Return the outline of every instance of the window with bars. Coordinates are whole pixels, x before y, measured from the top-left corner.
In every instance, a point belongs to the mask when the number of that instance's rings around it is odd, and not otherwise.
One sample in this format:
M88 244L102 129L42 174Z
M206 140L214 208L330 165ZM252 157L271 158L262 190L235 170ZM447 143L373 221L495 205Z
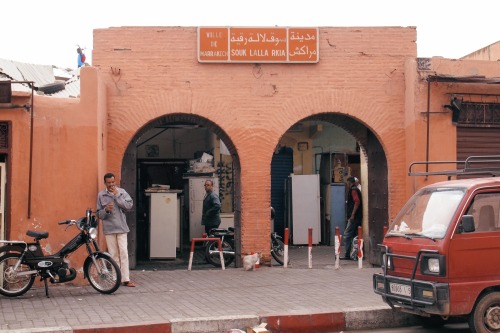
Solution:
M458 123L462 125L496 125L500 126L500 103L483 103L467 102L463 102L461 105L459 118Z
M9 147L9 125L8 123L0 122L0 149L8 149Z

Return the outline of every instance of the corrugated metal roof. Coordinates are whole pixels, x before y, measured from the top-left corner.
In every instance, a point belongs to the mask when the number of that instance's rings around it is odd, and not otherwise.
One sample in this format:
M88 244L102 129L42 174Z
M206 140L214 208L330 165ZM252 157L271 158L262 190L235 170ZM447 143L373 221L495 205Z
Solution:
M18 83L14 83L16 84L12 84L11 87L12 91L25 92L27 92L31 94L31 87L29 87L29 85L25 83L22 84ZM1 69L0 72L0 81L8 81L13 80L13 78L1 72Z
M61 98L80 97L80 84L79 77L75 71L69 72L63 69L47 65L40 65L24 63L4 59L0 59L0 80L29 81L33 81L34 83L35 89L47 84L55 83L56 79L54 73L55 69L60 77L60 71L66 72L71 78L65 82L65 89L51 94L44 94L46 95ZM21 91L23 92L32 91L28 84L12 84L12 91ZM43 94L40 90L37 94Z
M52 96L62 98L79 98L80 96L80 81L78 76L74 76L72 79L68 80L65 84L65 89L49 95L50 96Z

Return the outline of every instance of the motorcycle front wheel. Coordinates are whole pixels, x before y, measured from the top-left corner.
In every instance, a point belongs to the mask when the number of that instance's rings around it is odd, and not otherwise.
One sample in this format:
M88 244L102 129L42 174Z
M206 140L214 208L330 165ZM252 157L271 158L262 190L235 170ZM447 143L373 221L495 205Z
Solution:
M114 292L119 288L121 281L121 272L117 263L109 256L103 253L95 254L93 260L91 256L87 260L84 267L84 272L91 286L100 293L106 294L110 294Z
M19 261L22 254L16 253L8 253L0 257L0 294L10 297L16 297L25 294L32 286L35 280L36 275L34 274L20 275L24 272L35 269L26 264L20 263L16 270L15 266Z
M216 267L221 267L220 253L218 247L218 243L214 241L215 242L209 242L206 247L206 260L211 264ZM221 243L222 247L225 267L231 264L234 260L234 248L232 244L225 240ZM223 252L231 252L231 254L227 253Z
M284 243L278 238L272 237L271 242L271 253L273 257L280 265L284 265ZM289 264L289 259L288 262Z

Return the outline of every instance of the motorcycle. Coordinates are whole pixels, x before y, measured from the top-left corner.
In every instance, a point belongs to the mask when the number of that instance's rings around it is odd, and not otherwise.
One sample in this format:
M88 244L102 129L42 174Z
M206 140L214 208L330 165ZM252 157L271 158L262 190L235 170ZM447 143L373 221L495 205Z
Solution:
M48 290L48 280L52 283L60 283L72 281L76 278L76 270L69 266L68 256L83 245L87 248L88 256L84 262L83 268L84 276L95 290L104 294L111 294L119 288L121 281L121 273L118 265L108 253L101 252L96 241L98 220L91 210L87 208L85 217L75 220L66 220L57 223L61 225L66 224L65 231L71 226L76 225L80 232L56 253L51 255L44 255L41 245L40 240L48 238L48 232L27 231L26 235L34 238L34 242L14 241L0 241L4 245L0 247L0 294L5 296L14 297L25 294L32 286L37 275L40 276L40 280L44 282L46 296L50 298Z
M284 244L281 237L276 232L272 232L271 235L271 254L276 261L281 265L285 264L284 263ZM289 259L288 262L289 264Z
M222 247L225 268L233 262L235 257L234 236L234 228L222 229L215 228L210 230L208 234L204 235L204 237L211 238L220 238ZM284 265L284 244L280 236L275 232L271 232L271 255L280 265ZM221 267L221 263L218 245L218 242L214 241L205 242L205 257L208 262L216 267Z
M276 232L272 231L271 234L271 254L276 261L281 265L284 265L284 244L282 240L282 237L277 234ZM275 210L272 206L271 209L271 226L275 227L274 226ZM288 258L288 264L290 263L290 259Z
M233 262L235 257L234 236L234 228L229 227L228 229L216 228L211 229L208 234L204 234L204 237L211 238L220 238L222 247L225 268ZM218 246L218 242L214 241L208 241L204 243L205 247L205 257L208 263L209 263L216 267L221 267L220 252Z

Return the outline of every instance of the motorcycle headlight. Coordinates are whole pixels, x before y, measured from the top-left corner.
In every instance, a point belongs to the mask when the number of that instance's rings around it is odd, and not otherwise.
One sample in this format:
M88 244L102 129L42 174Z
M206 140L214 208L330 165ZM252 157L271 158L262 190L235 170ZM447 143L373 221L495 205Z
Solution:
M90 228L89 230L89 234L92 239L95 239L97 237L97 233L98 233L96 228Z

